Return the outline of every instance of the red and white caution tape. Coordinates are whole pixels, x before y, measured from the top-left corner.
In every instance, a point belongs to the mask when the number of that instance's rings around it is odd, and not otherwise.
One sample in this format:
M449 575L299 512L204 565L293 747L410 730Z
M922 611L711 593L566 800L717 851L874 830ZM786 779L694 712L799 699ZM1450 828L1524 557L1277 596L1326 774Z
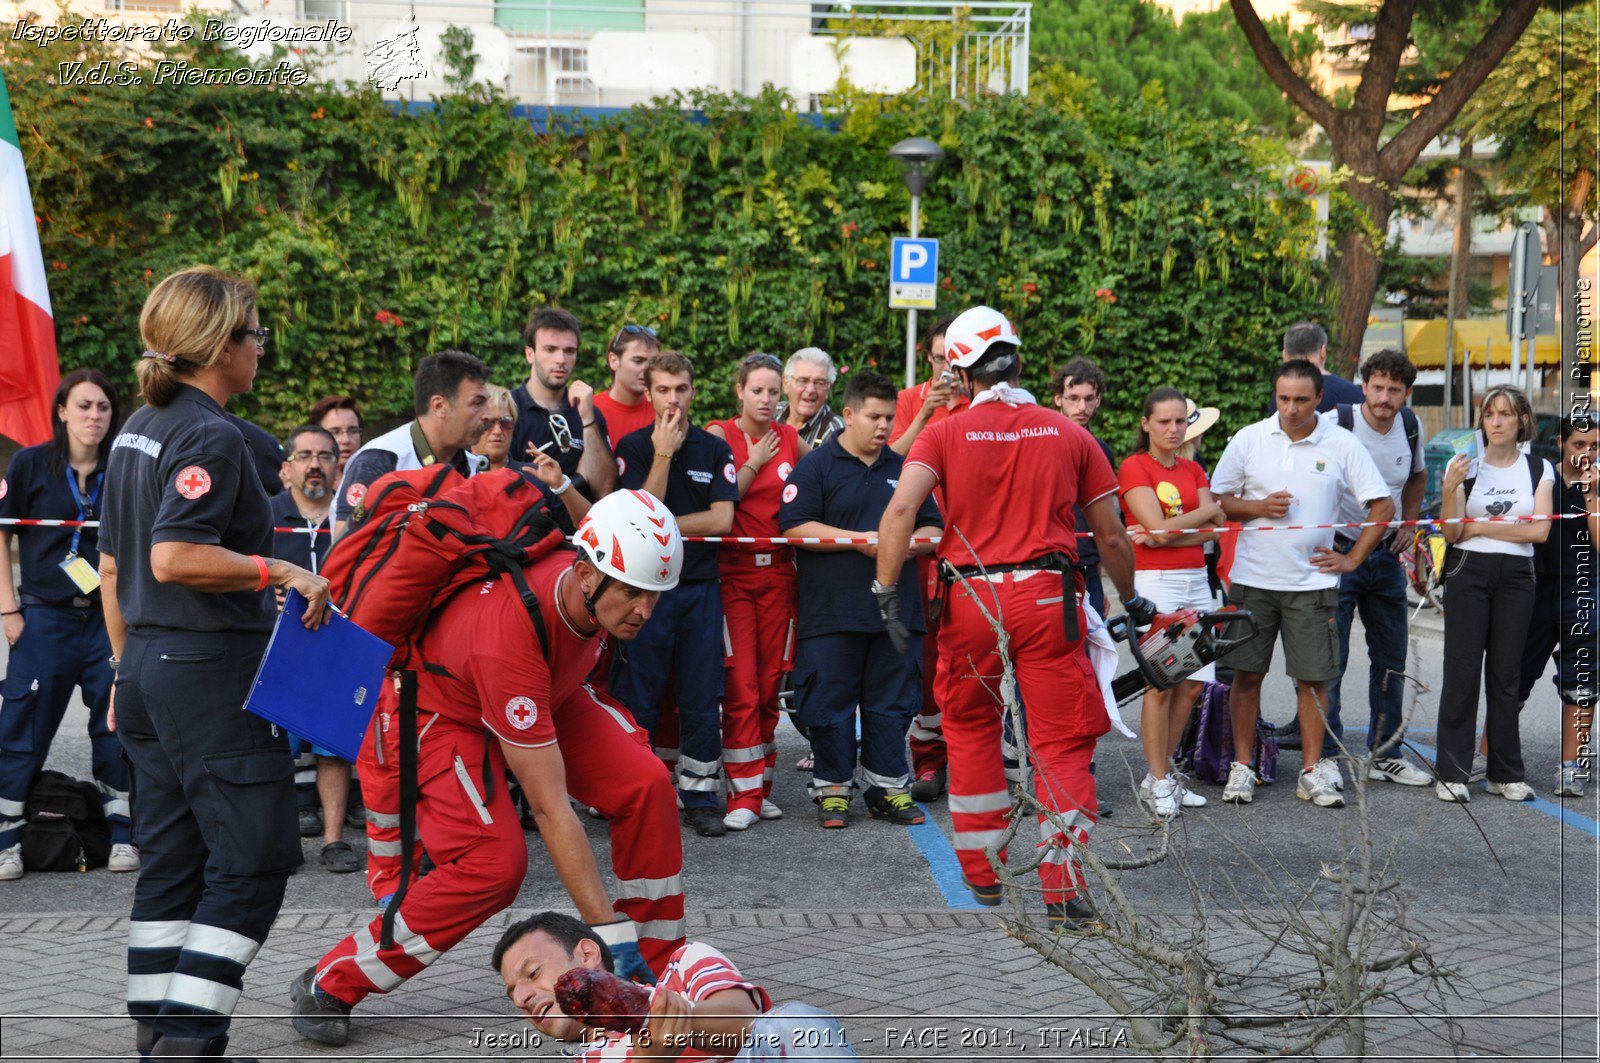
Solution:
M1510 524L1583 518L1586 514L1565 513L1561 514L1523 516L1406 520L1383 522L1330 523L1302 525L1260 525L1244 527L1225 527L1214 529L1218 535L1242 532L1278 532L1320 530L1360 530L1374 527L1401 528L1425 525ZM876 535L849 537L684 536L686 542L747 545L864 545L877 543ZM0 518L0 527L71 527L99 528L99 521L16 518ZM326 534L331 530L325 526L316 528L298 527L273 528L275 533ZM923 537L910 540L913 544L938 544L940 537ZM1078 532L1078 538L1093 538L1093 532Z

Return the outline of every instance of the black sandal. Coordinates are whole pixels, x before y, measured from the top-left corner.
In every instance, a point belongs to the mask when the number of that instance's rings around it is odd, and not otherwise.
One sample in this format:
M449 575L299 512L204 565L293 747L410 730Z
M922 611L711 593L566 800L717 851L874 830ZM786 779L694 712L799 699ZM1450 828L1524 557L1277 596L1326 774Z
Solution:
M321 864L332 873L353 873L361 870L361 864L350 843L340 840L324 845L321 851Z

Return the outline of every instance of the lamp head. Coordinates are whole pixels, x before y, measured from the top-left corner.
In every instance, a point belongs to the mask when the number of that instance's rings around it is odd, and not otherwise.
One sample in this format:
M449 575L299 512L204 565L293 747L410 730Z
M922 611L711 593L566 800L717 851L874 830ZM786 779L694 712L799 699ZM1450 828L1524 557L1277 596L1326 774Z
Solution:
M890 148L888 155L902 165L903 179L912 195L920 196L931 179L933 171L945 156L944 150L933 140L920 137L913 137L899 141Z

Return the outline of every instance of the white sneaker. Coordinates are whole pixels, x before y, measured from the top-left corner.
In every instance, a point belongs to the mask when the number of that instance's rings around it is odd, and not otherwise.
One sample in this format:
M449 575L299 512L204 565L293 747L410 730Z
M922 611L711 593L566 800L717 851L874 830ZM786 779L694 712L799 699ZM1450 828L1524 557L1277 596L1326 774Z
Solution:
M1367 776L1370 781L1385 780L1405 786L1422 787L1433 781L1432 777L1399 757L1374 758L1369 767Z
M1449 783L1441 781L1435 784L1436 795L1440 801L1459 803L1470 803L1470 793L1466 783Z
M1517 781L1502 783L1491 782L1487 783L1487 789L1490 794L1501 796L1507 800L1523 802L1535 800L1535 791L1524 782Z
M10 881L19 879L23 877L24 871L21 854L21 847L20 843L0 852L0 881Z
M1320 758L1312 769L1321 778L1336 791L1342 792L1344 788L1343 776L1337 758L1324 756Z
M1583 779L1579 775L1579 766L1577 762L1564 762L1557 772L1557 781L1554 791L1555 795L1563 797L1583 797L1585 792Z
M1344 798L1333 785L1329 772L1321 766L1332 762L1324 760L1319 762L1310 769L1300 773L1296 792L1299 799L1311 801L1319 807L1344 807Z
M114 844L111 848L108 863L108 871L116 873L133 872L139 871L141 867L141 861L139 851L132 844Z
M1149 803L1152 799L1152 788L1156 780L1152 774L1148 772L1138 784L1137 793L1138 799L1142 802Z
M784 815L783 810L769 799L763 799L759 814L759 818L763 820L772 820L781 819Z
M723 823L729 830L744 831L757 822L759 817L757 813L745 808L729 811L723 818Z
M1153 816L1159 820L1169 819L1178 815L1181 809L1179 789L1176 783L1169 777L1154 782L1150 788L1151 798L1145 802Z
M1228 778L1221 798L1226 802L1240 804L1252 802L1256 784L1254 771L1249 765L1234 761L1231 765Z
M1194 791L1191 787L1191 781L1188 776L1181 772L1175 771L1168 774L1177 784L1179 789L1181 808L1192 808L1205 807L1208 803L1208 799Z

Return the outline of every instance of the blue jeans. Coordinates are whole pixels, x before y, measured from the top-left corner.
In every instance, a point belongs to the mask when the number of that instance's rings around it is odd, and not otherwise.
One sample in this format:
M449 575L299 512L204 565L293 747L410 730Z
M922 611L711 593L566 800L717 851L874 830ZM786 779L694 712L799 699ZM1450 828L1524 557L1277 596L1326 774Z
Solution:
M1366 742L1369 750L1387 741L1400 729L1408 631L1407 618L1406 580L1399 558L1382 544L1357 568L1341 577L1337 615L1339 642L1339 673L1329 685L1328 736L1324 741L1323 756L1334 755L1337 750L1331 736L1343 737L1340 709L1342 680L1348 664L1351 626L1358 609L1366 632L1369 661L1369 702L1371 710ZM1336 548L1347 553L1348 545L1336 539ZM1398 749L1391 747L1387 755L1398 756Z
M754 1019L750 1027L748 1042L735 1058L738 1063L778 1063L781 1059L791 1061L825 1059L858 1060L839 1019L831 1014L811 1006L789 1001Z
M797 710L815 754L812 787L848 786L858 777L855 717L860 712L860 778L868 804L882 798L887 790L908 788L910 779L906 755L906 734L921 705L922 643L916 636L906 654L898 653L884 633L841 632L810 636L797 640L794 675Z

